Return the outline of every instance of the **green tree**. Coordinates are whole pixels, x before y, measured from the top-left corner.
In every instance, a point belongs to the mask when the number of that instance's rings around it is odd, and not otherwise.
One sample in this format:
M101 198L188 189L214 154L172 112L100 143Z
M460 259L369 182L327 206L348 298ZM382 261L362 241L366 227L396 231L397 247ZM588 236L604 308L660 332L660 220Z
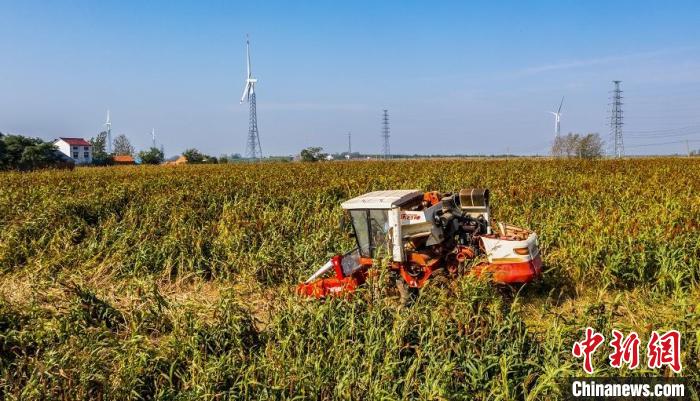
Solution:
M28 170L53 166L61 162L61 158L55 146L38 138L30 138L19 135L2 135L0 138L1 145L0 146L0 168L7 169L11 169Z
M182 155L186 157L189 163L198 164L202 164L209 163L214 164L218 163L218 159L216 157L207 155L202 153L195 148L186 149L182 154Z
M126 155L133 156L135 152L135 148L131 144L127 137L123 133L114 139L113 148L115 155Z
M104 131L99 133L96 137L90 139L89 141L92 146L92 156L93 164L98 165L106 165L111 164L112 159L110 155L106 151L107 137L107 133L108 132Z
M191 149L187 149L181 154L186 157L189 163L197 164L199 163L203 163L205 155L204 155L196 149L194 148L189 148Z
M310 147L303 149L300 153L301 160L305 162L315 162L321 160L325 158L326 154L322 153L323 148L319 147Z
M202 163L209 164L216 164L218 163L218 159L215 157L214 156L204 155Z
M0 131L0 170L5 168L6 154L6 149L4 141L4 136Z
M21 159L25 148L44 142L37 138L30 138L19 135L8 135L3 137L3 141L5 146L5 164L9 169L20 168Z
M159 149L152 146L149 150L139 152L138 156L141 160L141 163L146 164L161 164L164 160L164 156L163 152Z
M57 164L60 160L60 158L57 154L57 148L52 143L42 142L34 145L25 147L20 160L20 168L30 170L49 167Z

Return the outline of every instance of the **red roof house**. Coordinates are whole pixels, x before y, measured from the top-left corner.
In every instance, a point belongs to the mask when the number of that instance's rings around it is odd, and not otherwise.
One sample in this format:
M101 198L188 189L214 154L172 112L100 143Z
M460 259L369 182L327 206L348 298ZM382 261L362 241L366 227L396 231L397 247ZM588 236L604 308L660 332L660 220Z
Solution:
M82 138L74 138L60 137L59 140L61 140L73 146L92 146L91 143Z
M128 155L116 155L114 156L113 157L113 163L116 165L132 165L136 164L135 161L132 156Z
M89 142L82 138L66 137L61 137L54 141L54 144L61 153L73 159L76 164L88 164L92 162L92 146Z

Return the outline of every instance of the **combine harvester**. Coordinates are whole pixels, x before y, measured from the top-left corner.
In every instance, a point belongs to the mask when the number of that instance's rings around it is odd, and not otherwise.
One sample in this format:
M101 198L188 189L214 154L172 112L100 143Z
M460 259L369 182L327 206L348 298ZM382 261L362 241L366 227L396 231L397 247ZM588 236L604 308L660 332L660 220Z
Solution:
M510 225L498 224L498 233L493 233L491 226L488 189L464 189L456 193L424 192L416 190L392 190L371 192L346 201L340 206L350 214L357 248L343 255L336 255L297 288L298 294L318 298L347 295L365 282L374 260L390 257L391 261L388 267L394 275L402 300L407 301L411 293L424 286L429 279L436 277L455 278L468 272L489 278L498 284L517 284L530 282L541 274L541 261L536 233ZM468 261L485 256L486 260L468 269ZM331 270L335 276L323 278Z

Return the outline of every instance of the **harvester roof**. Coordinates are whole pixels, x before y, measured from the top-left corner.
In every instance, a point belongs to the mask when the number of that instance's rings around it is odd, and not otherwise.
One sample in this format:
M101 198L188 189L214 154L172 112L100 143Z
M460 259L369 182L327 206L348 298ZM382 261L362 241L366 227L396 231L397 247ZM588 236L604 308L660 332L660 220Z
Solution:
M407 203L423 197L423 192L418 190L387 190L383 191L375 191L358 196L342 203L341 207L346 210L361 209L390 209L397 206L401 206Z

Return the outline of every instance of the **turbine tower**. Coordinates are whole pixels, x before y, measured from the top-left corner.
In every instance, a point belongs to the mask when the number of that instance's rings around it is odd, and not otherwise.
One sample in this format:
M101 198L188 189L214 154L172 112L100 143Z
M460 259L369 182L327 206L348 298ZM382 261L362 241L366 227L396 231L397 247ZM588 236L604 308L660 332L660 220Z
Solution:
M156 145L155 128L152 128L152 148L156 148L157 149Z
M560 130L560 123L561 111L563 103L564 98L563 96L558 109L557 112L548 112L552 114L553 114L555 118L554 123L555 137L559 137L561 133Z
M383 109L382 126L383 150L383 156L386 160L391 157L390 152L390 144L389 139L390 135L388 111L387 109Z
M249 126L246 150L246 155L248 158L256 160L262 158L262 152L259 137L257 122L255 84L257 83L257 79L253 77L251 69L250 52L250 47L248 35L246 35L247 76L244 91L240 103L247 101L250 105L249 118Z
M112 154L112 146L111 127L110 112L111 111L107 110L107 116L106 121L104 125L108 129L106 130L107 136L107 148L108 154Z
M610 123L611 134L613 141L613 155L619 158L624 156L624 148L622 130L623 123L622 100L622 91L620 88L621 81L615 79L614 84L614 88L612 96Z

